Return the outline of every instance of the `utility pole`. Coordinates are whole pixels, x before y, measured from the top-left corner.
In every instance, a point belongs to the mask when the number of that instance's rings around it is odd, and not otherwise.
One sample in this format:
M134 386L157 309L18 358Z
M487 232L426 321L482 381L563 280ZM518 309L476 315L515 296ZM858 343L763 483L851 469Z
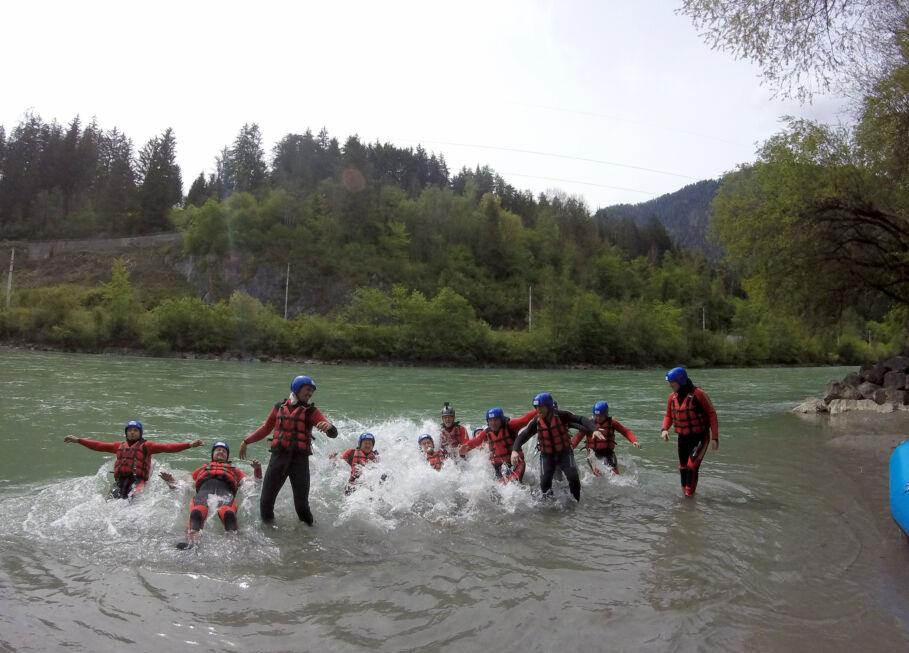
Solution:
M288 297L289 285L290 265L289 261L287 265L286 277L285 292L284 315L284 319L287 320L288 310Z
M15 248L11 248L11 253L9 269L6 290L6 299L5 304L6 308L9 308L10 304L12 281L13 272L14 268L14 262Z
M532 331L532 283L529 287L528 308L528 331Z

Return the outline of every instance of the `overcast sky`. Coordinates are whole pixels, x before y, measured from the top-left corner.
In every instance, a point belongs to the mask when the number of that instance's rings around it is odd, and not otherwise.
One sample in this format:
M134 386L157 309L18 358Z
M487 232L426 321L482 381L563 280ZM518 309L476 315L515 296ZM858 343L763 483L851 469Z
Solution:
M4 5L0 58L3 64L0 122L9 132L30 108L46 120L96 117L103 128L119 127L137 147L169 126L175 129L185 188L200 171L212 172L215 156L247 121L260 124L268 155L274 142L287 133L324 127L341 141L354 132L367 141L381 140L443 153L453 173L463 165L489 164L518 188L540 192L554 187L585 198L592 209L617 203L644 201L701 179L715 177L753 159L756 145L778 130L783 114L835 121L841 118L838 100L822 97L809 107L773 99L770 89L761 86L755 66L709 49L686 18L673 13L679 3L672 0L435 3L431 2L157 2L50 2L33 0Z

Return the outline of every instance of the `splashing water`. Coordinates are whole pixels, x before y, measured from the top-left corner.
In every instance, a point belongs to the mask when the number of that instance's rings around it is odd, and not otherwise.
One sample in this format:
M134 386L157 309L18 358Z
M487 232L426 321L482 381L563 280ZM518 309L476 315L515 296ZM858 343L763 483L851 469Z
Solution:
M575 504L563 482L555 481L555 499L544 500L539 493L538 454L527 444L527 470L523 484L515 482L504 484L495 478L485 444L462 457L447 458L441 470L432 469L416 442L417 435L438 428L430 421L394 419L371 425L339 420L340 435L336 441L318 436L310 462L311 482L310 502L318 520L337 526L386 533L399 528L423 525L452 528L468 523L514 520L544 504L560 510L572 509ZM107 461L91 476L20 488L22 492L0 502L0 520L6 524L9 537L35 540L50 547L63 546L93 560L123 559L124 553L139 547L147 560L167 562L179 557L173 550L173 540L184 533L188 518L188 504L194 492L186 471L171 469L159 455L154 461L152 477L143 490L130 500L107 500L111 463ZM216 514L216 498L210 497L209 517L203 530L207 550L214 546L221 564L236 560L274 560L281 555L272 531L297 526L289 482L280 492L276 506L277 527L262 526L258 514L259 483L249 478L238 491L239 534L225 534ZM356 435L363 429L375 433L379 460L364 466L352 493L345 495L350 469L344 461L327 456L356 446ZM638 471L631 458L621 457L622 475L614 475L597 461L604 475L596 478L584 462L579 466L583 486L600 484L624 488L637 486ZM161 470L172 472L180 482L174 491L156 477Z

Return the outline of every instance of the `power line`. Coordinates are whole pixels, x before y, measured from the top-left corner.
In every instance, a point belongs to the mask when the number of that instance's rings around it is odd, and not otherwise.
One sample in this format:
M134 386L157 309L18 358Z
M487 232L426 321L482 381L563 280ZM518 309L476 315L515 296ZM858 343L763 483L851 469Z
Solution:
M526 154L587 162L648 172L693 180L697 179L696 177L668 171L604 160L541 151L510 147L479 144L461 143L437 140L401 138L400 141L422 143L459 147L502 151Z
M648 123L618 116L589 111L519 102L511 101L508 104L546 110L549 111L570 113L630 123L646 127L655 128ZM747 145L743 143L708 134L704 134L688 130L671 127L666 127L656 126L656 128L665 131L681 133L703 139L707 139L741 147Z
M522 177L566 183L578 184L603 188L632 192L654 196L658 194L653 192L596 183L577 180L531 175L519 173L500 171L499 174L513 176Z

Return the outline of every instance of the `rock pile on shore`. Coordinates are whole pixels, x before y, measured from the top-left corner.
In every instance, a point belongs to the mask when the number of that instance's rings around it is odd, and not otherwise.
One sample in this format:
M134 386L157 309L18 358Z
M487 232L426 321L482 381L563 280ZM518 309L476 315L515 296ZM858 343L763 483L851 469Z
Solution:
M909 356L897 356L871 366L863 366L856 372L849 373L841 380L830 381L823 399L809 399L792 410L799 413L827 413L834 415L848 411L857 410L887 413L899 410L909 410Z

